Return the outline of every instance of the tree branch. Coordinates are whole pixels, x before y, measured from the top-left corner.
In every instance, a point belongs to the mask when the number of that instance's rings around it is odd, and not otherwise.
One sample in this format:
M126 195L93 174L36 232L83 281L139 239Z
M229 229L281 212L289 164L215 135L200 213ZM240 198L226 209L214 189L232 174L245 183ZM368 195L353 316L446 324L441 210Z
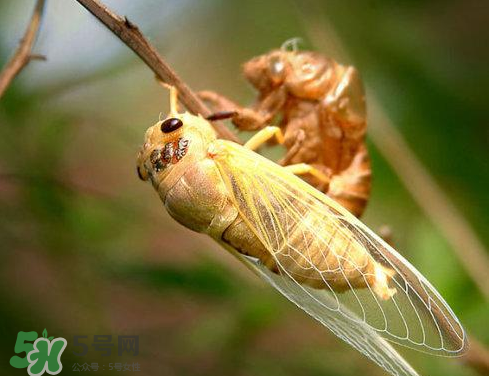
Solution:
M45 0L38 0L26 31L18 47L10 61L9 60L0 73L0 99L12 81L19 73L32 59L45 60L45 57L40 55L32 55L31 51L36 38L37 33L40 27L43 10L46 2Z
M76 0L98 19L122 41L140 57L155 74L160 79L164 82L177 88L180 102L193 114L199 114L205 117L209 116L211 112L197 96L178 76L163 59L152 45L148 41L140 31L138 27L127 19L127 17L122 17L114 13L103 4L97 0ZM212 123L220 137L237 142L241 141L227 128L221 123Z
M473 337L469 337L470 347L467 353L462 357L460 359L461 362L471 368L479 374L482 375L489 375L489 351L482 343L478 341Z

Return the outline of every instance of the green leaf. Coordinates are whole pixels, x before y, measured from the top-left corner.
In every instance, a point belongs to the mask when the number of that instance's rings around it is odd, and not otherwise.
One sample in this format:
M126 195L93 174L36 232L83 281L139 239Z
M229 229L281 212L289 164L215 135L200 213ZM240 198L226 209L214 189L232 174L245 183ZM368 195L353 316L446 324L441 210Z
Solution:
M54 337L54 336L52 336L47 339L50 341L55 338Z
M46 328L45 328L42 333L42 336L45 338L47 338L47 332Z

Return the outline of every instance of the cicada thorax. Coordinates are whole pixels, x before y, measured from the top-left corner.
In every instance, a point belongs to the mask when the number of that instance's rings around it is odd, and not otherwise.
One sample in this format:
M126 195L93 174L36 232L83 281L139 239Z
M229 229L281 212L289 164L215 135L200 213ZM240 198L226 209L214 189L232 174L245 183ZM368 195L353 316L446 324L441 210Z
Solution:
M298 98L317 101L324 97L327 92L330 91L334 84L334 76L339 66L335 61L313 52L309 52L305 51L286 55L291 67L285 80L285 84L289 93Z

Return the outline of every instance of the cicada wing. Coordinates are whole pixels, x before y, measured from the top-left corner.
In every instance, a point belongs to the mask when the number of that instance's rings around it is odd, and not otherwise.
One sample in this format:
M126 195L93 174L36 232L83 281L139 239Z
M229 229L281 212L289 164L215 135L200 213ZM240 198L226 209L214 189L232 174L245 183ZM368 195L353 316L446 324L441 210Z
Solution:
M260 276L274 287L288 299L321 323L339 337L390 373L397 376L415 376L419 375L395 349L371 327L335 311L324 309L324 304L331 306L335 304L330 294L325 291L310 288L296 283L286 276L273 273L258 260L241 255L239 258Z
M214 158L233 201L243 219L273 257L277 269L282 275L275 278L275 285L292 300L342 338L370 357L375 358L369 351L371 345L365 333L421 351L437 355L454 356L462 354L467 346L466 334L456 317L443 299L428 281L399 254L345 209L329 198L283 168L263 157L234 143L218 140L215 145L217 152ZM393 293L383 297L366 281L372 280L372 272L366 266L373 261L390 272L388 292ZM381 349L385 342L376 339L377 349ZM391 348L386 346L384 353L391 354ZM388 360L393 355L384 355ZM351 276L357 274L355 282ZM363 277L365 284L360 287Z

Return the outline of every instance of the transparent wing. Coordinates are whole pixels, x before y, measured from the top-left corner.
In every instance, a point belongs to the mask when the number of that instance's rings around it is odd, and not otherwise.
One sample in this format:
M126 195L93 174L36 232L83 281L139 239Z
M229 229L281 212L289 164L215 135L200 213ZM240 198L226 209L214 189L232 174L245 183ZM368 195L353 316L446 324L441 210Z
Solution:
M243 219L270 253L275 263L275 269L269 265L260 269L263 276L287 297L346 341L390 372L402 375L414 375L414 372L388 344L386 340L421 351L437 355L452 356L462 355L467 346L466 335L458 320L443 299L428 281L399 254L346 210L329 198L283 168L251 151L231 142L220 140L215 143L216 154L214 158L232 198ZM376 276L371 264L388 273L388 288L383 296L371 282Z
M324 291L300 285L281 275L273 273L258 260L242 255L237 255L243 262L295 304L324 325L339 337L393 375L402 376L420 376L417 372L403 359L389 343L370 327L359 322L353 321L348 317L331 310L324 309L324 304L335 305L331 295Z

